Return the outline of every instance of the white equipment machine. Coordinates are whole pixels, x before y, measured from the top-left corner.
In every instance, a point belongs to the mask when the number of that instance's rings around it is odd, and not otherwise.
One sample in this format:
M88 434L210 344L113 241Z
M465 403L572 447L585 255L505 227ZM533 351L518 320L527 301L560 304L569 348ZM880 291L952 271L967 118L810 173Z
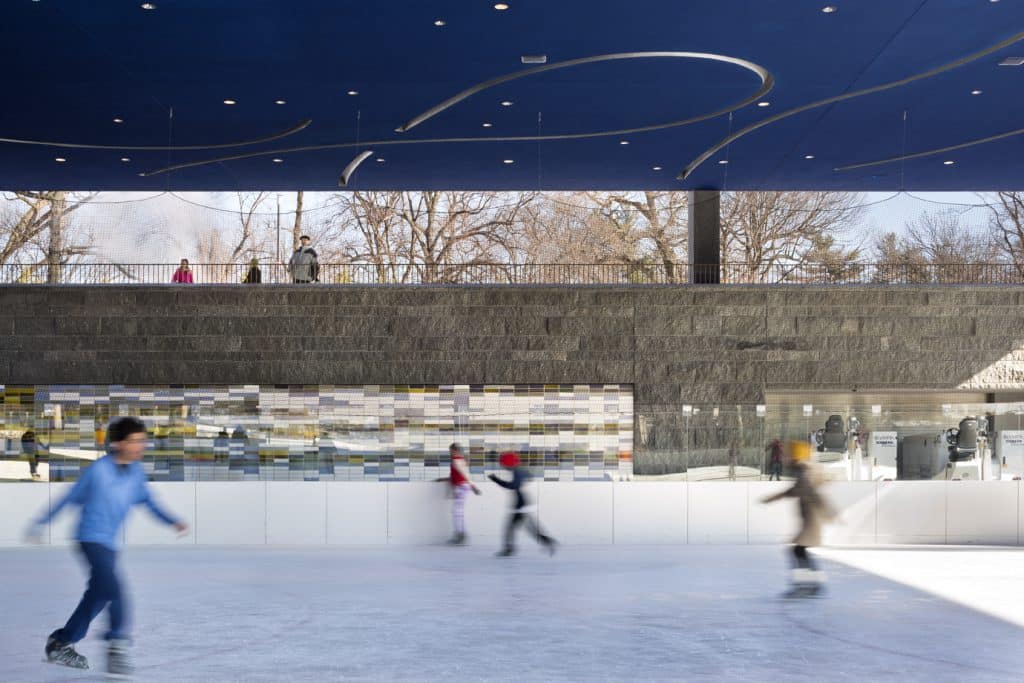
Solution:
M1024 430L1001 430L997 433L995 445L996 451L1000 465L1000 479L1011 479L1024 477Z

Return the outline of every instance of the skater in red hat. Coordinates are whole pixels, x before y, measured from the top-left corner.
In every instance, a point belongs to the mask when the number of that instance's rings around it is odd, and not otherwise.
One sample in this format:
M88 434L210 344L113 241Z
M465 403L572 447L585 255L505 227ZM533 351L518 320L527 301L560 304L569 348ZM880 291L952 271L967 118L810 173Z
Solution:
M511 481L505 481L492 474L487 475L493 482L512 491L513 495L513 505L505 528L504 547L496 556L501 557L509 557L515 553L514 539L515 531L519 524L526 523L530 531L541 545L545 547L552 556L555 551L557 542L542 532L538 522L532 513L536 506L529 504L522 488L529 480L530 476L526 469L520 466L520 460L518 454L514 452L504 452L499 457L499 464L511 472L512 477Z

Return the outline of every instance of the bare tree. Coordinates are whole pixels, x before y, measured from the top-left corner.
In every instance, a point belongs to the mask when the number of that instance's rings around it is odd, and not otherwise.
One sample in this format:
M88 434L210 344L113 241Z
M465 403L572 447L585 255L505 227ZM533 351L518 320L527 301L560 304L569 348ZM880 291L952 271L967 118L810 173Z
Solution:
M20 261L30 272L17 274L18 278L37 279L32 265L45 263L45 281L59 283L66 274L67 266L92 252L95 242L94 235L73 221L73 215L96 197L95 193L84 194L59 191L39 192L22 191L5 194L0 212L0 264Z
M598 208L610 228L616 244L620 245L618 260L646 273L649 279L657 281L674 282L687 276L679 272L678 264L685 262L688 236L687 193L646 191L634 193L589 193L588 197Z
M401 194L396 192L352 192L336 194L333 221L348 228L339 244L346 261L356 264L356 268L364 266L370 269L373 281L385 283L407 282L411 272L402 265L412 261L410 232L407 225L399 216L399 203Z
M874 250L878 266L874 279L879 282L927 283L931 282L954 283L988 282L993 279L992 265L1001 260L1000 243L992 225L973 227L964 222L965 211L950 208L945 210L923 212L915 219L906 223L903 235L888 232L875 240Z
M375 193L357 192L337 196L336 220L350 220L355 239L347 244L350 261L357 263L370 263L384 282L404 282L416 279L423 282L459 282L476 267L497 261L508 261L516 248L526 210L533 199L533 193L502 194L479 192L428 192ZM397 266L402 263L414 264L412 269Z
M303 233L302 230L304 191L300 190L296 192L296 207L292 233L293 239L293 243L292 247L293 251L299 248L300 244L300 238Z
M801 274L813 255L815 247L825 235L841 236L857 223L861 214L856 194L837 192L733 192L722 194L721 217L721 245L728 278L748 282L780 281Z
M997 192L997 204L990 205L991 215L990 222L996 241L996 248L1003 260L1013 264L1018 280L1024 276L1024 193L1018 192Z
M928 258L919 248L909 244L893 232L887 232L876 239L873 248L876 269L872 277L873 282L881 284L890 283L923 284L931 281Z
M934 281L955 283L984 282L990 278L986 265L998 260L998 243L990 225L975 228L965 223L964 219L965 212L951 207L943 210L922 212L918 218L906 224L905 243L922 254L927 261L934 266Z
M265 200L271 195L267 192L251 192L247 193L236 193L234 199L237 204L237 226L233 228L224 228L217 224L206 226L197 236L195 245L196 255L200 262L206 264L224 264L221 274L207 273L207 276L222 277L229 282L237 282L234 276L239 269L238 264L255 255L265 256L270 254L271 241L269 236L270 226L269 220L260 220L259 209Z

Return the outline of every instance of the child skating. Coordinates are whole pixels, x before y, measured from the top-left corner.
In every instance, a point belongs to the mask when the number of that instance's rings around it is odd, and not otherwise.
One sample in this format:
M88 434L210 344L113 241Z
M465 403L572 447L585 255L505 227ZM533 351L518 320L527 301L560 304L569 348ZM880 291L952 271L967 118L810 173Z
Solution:
M75 650L74 645L85 636L92 620L106 608L109 616L109 629L103 637L108 641L108 672L112 677L127 678L132 672L128 649L130 638L128 611L117 566L119 532L131 506L144 503L154 515L183 534L187 531L187 525L166 512L154 501L148 488L146 475L139 461L145 449L147 441L145 425L137 418L127 417L112 422L109 431L110 452L84 471L79 479L61 500L33 523L28 534L30 540L38 541L44 527L68 504L81 507L75 539L90 570L88 586L78 605L64 626L50 634L45 645L46 661L80 669L90 668L87 659Z
M470 491L480 496L481 491L470 480L470 473L460 445L456 443L452 443L449 448L450 458L450 476L449 480L453 499L453 535L448 544L457 545L464 545L467 539L465 531L465 502Z
M487 475L495 483L511 491L513 495L512 506L505 529L503 550L497 553L497 557L509 557L515 553L514 537L517 526L525 522L531 532L542 546L553 556L557 543L554 539L544 534L541 530L538 522L532 512L535 506L529 505L522 488L528 481L530 477L529 473L521 467L518 454L511 452L507 452L500 455L499 460L500 465L511 472L512 479L508 481L503 480L492 474Z
M793 541L792 551L794 559L791 589L782 595L786 598L818 597L824 589L825 576L808 553L808 548L819 545L821 541L821 528L824 523L836 517L836 512L829 502L821 494L819 489L825 478L819 466L810 460L811 448L808 442L791 442L788 452L796 478L792 487L781 492L764 498L761 502L768 503L787 497L797 498L801 520L801 527Z

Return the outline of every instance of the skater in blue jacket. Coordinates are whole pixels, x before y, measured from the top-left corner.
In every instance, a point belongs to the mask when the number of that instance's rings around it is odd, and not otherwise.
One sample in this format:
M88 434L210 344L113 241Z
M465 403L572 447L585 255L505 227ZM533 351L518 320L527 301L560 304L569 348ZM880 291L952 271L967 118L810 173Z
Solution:
M109 641L108 672L115 676L128 677L132 670L127 648L130 639L126 602L117 568L118 538L121 527L131 507L144 503L154 515L183 534L189 529L184 522L168 514L154 501L148 488L146 475L139 461L145 449L147 441L145 425L137 418L125 417L114 421L109 428L110 453L100 458L84 472L67 494L48 512L37 519L29 531L29 539L37 542L45 526L68 504L81 507L76 535L80 550L91 571L88 586L79 604L64 626L49 635L44 651L48 661L79 669L89 669L88 660L74 649L74 644L84 638L91 622L104 608L108 610L110 624L104 638Z

